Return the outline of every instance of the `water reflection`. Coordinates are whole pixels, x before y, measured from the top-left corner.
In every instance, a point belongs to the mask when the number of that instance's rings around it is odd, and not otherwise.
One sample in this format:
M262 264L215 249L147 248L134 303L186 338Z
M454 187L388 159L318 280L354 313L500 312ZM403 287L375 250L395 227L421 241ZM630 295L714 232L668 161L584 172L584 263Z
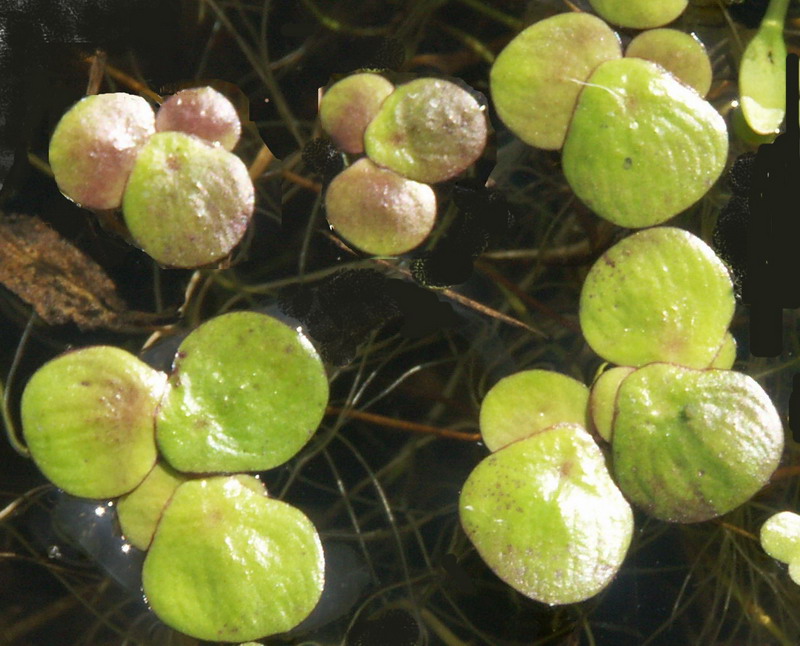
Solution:
M55 536L60 537L69 544L78 548L95 562L112 578L124 588L138 596L141 586L141 569L145 553L131 546L124 538L119 530L113 501L100 501L75 497L61 491L57 491L52 514L52 526ZM57 544L52 546L60 550Z

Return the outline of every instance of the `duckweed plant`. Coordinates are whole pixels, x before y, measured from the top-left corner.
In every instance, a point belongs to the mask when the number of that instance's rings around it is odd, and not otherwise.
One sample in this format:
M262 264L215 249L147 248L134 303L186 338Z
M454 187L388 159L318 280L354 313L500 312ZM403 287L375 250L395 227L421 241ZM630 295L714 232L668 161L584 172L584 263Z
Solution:
M784 119L786 95L786 57L787 51L783 34L785 19L789 4L788 0L771 0L758 30L749 42L742 57L739 72L739 83L741 95L741 111L744 119L751 130L758 135L776 135Z
M783 428L769 396L747 375L713 367L733 313L733 287L725 268L710 248L685 230L657 226L628 237L600 256L584 282L579 313L582 330L592 348L605 359L626 367L592 393L593 406L587 388L569 377L541 370L526 371L504 378L489 391L481 406L480 426L485 443L493 452L471 474L461 493L460 514L466 533L495 572L519 591L545 603L569 603L586 599L605 587L621 566L631 540L633 518L627 499L659 519L674 522L697 522L715 518L744 503L770 480L783 452ZM586 430L594 413L603 438L612 443L613 480L601 452ZM712 317L700 313L705 306L714 309ZM709 329L697 326L707 319Z
M67 111L56 127L50 142L49 157L55 180L64 195L82 206L96 210L122 209L125 224L134 242L157 261L167 266L194 267L211 263L228 255L244 234L254 209L254 188L244 163L230 152L238 141L241 128L239 117L229 100L212 87L182 90L170 97L155 114L145 99L124 93L113 93L87 96Z
M623 56L618 36L602 19L583 13L563 13L538 22L524 30L501 52L491 70L491 91L500 117L511 130L530 145L562 151L563 172L576 195L595 213L621 226L636 228L661 224L698 201L717 180L725 166L728 149L727 128L721 116L693 87L689 87L656 62L644 59L640 44ZM704 51L693 53L707 68ZM576 42L588 44L577 49Z
M120 523L132 544L147 551L142 573L143 591L152 609L165 623L191 636L209 640L250 639L287 631L305 619L320 598L324 577L324 558L317 530L302 512L281 501L269 499L262 483L253 477L212 474L264 470L283 464L302 448L320 422L328 396L327 379L321 361L307 340L283 323L260 313L234 312L211 319L192 332L180 345L169 378L120 349L94 345L53 359L34 374L23 392L21 407L23 434L35 463L55 485L74 495L100 499L126 495L120 502Z
M323 96L320 103L320 117L323 127L345 153L367 153L336 176L326 191L325 205L328 221L335 230L362 251L378 255L398 255L418 247L433 230L437 212L436 192L429 186L458 176L482 155L487 141L487 122L484 109L470 93L450 81L432 78L413 79L395 88L386 78L374 73L358 73L335 83Z
M55 94L39 140L30 142L31 175L47 185L33 205L0 192L0 281L9 286L7 258L37 289L0 293L0 355L9 367L2 416L12 445L38 468L4 448L2 540L0 641L23 644L198 646L202 643L345 645L441 644L651 646L661 644L796 644L799 640L797 445L786 434L787 399L798 346L794 312L787 312L787 352L773 362L748 356L747 310L739 305L729 266L707 244L733 187L719 179L737 156L755 149L751 135L773 137L780 118L760 135L745 97L766 104L779 91L763 72L758 88L744 81L754 41L796 45L794 32L774 26L798 19L798 6L776 3L747 28L737 21L748 3L589 1L407 3L203 2L172 33L194 33L178 76L146 57L96 51L67 96ZM39 320L40 301L66 303L65 318L106 303L90 282L48 263L35 242L2 225L10 212L37 212L77 253L95 257L130 307L159 314L158 324L91 330ZM240 87L250 111L225 91L226 83Z

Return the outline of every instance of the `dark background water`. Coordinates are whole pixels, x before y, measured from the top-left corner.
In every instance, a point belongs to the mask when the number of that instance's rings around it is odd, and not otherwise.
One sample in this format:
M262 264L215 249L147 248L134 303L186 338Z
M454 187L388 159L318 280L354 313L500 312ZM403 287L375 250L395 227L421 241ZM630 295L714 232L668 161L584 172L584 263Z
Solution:
M552 368L588 382L600 363L575 330L579 281L600 251L623 233L598 224L569 194L555 156L518 145L494 118L496 160L489 154L478 172L491 175L505 199L504 225L488 250L564 249L591 238L601 245L545 261L531 255L504 262L487 255L456 291L544 330L545 337L515 328L378 266L365 264L372 271L296 285L301 254L306 274L348 267L349 258L323 234L325 224L314 220L316 194L270 175L259 186L259 209L247 253L228 275L246 286L282 280L291 286L244 296L235 288L212 284L195 314L198 321L231 306L298 315L327 359L332 382L332 404L381 415L381 419L327 417L317 435L335 438L311 458L262 474L269 487L306 512L321 530L329 563L325 604L291 635L263 641L278 644L596 644L600 646L655 644L780 644L770 621L797 643L796 592L783 571L753 544L717 523L686 527L658 523L638 514L634 547L617 579L601 596L579 605L553 609L522 597L499 581L482 562L459 528L456 505L461 484L486 451L479 443L415 434L391 425L391 419L475 433L480 396L499 378L524 367ZM476 37L496 54L516 32L513 26L461 2L383 1L316 3L341 22L336 30L324 27L305 2L97 1L0 1L0 212L36 214L103 266L132 310L151 311L179 306L191 271L155 269L150 260L60 195L52 180L30 163L29 152L44 160L52 128L66 109L87 91L87 56L103 49L111 63L159 92L196 77L235 83L247 97L256 145L260 136L279 160L298 160L303 142L313 136L318 89L337 76L362 67L383 66L458 77L488 97L488 65L468 45ZM147 609L137 588L137 553L123 553L112 513L97 516L98 501L80 501L48 488L35 466L0 441L0 505L33 491L16 515L0 521L0 644L194 644L163 627ZM35 324L9 392L13 412L26 379L42 362L70 347L109 342L137 352L149 334ZM692 8L679 26L704 36L716 68L719 108L726 102L726 78L734 79L735 39L717 4ZM796 315L786 312L790 343L777 361L746 361L747 318L742 310L734 323L742 364L760 375L783 413L788 399L786 371L795 354ZM27 305L0 287L0 378L4 379L30 315ZM290 128L236 38L237 33L261 56L260 16L270 9L264 30L273 80L298 121ZM796 501L796 486L786 480L725 521L752 530L770 509ZM522 24L565 8L561 2L502 0L483 4ZM682 226L709 233L702 208L680 217ZM733 17L751 21L765 3L745 2L731 9ZM720 185L702 207L712 212L725 202L726 188ZM167 369L177 334L154 351ZM316 182L326 179L301 165L293 167ZM741 21L732 27L744 39L750 33ZM350 492L351 510L343 504L342 490Z

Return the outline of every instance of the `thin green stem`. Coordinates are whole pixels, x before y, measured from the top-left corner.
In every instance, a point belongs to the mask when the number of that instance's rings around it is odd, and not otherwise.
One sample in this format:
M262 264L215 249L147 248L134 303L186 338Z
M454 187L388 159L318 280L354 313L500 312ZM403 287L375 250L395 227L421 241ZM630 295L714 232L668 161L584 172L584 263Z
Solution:
M33 153L29 152L28 155L28 162L35 168L44 174L52 178L53 177L53 173L48 163Z
M153 268L153 283L155 307L156 312L163 312L163 298L161 282L161 273L159 265L154 260L152 264Z
M354 509L348 492L334 460L330 457L330 453L326 448L322 450L322 454L326 461L337 485L337 489L344 504L353 527L356 538L363 554L370 573L371 580L377 585L379 580L367 548L363 532L359 524L358 517Z
M312 0L301 0L303 5L309 10L317 21L326 28L332 31L346 33L358 36L374 36L386 34L388 27L361 27L345 23L321 11Z
M49 483L34 488L15 499L0 511L0 523L5 522L16 513L26 508L28 504L34 501L43 493L53 489L53 485Z
M493 7L488 5L480 0L457 0L462 4L466 5L474 10L483 14L507 26L516 31L521 31L525 24L520 20L504 13Z
M322 193L318 194L311 211L305 233L303 239L298 261L298 277L305 277L308 253L312 236L315 230L315 225L317 221L322 202Z
M596 646L596 642L592 631L591 626L586 615L582 619L583 628L588 642L588 646Z
M774 28L779 28L782 30L784 26L790 0L771 0L761 24L761 28L767 27Z
M401 567L405 580L408 597L411 602L411 611L418 623L421 621L419 606L411 578L410 571L402 539L398 530L394 512L382 485L379 481L378 477L361 453L344 435L340 434L335 438L347 447L368 475L370 480L379 499L394 538Z
M481 41L464 31L440 22L438 26L444 31L463 43L474 53L490 65L494 63L495 56Z
M6 388L0 379L0 394L2 397L2 406L1 413L8 440L15 451L24 457L30 457L30 451L21 440L18 430L11 414L10 397L10 387L13 382L21 357L31 332L36 316L35 312L30 316L16 350L6 381Z
M754 373L750 373L750 376L757 381L758 381L766 377L800 365L800 357L796 357L785 362L777 364L763 370Z
M304 143L304 139L298 128L297 122L272 72L269 59L267 57L264 65L260 64L252 50L237 31L225 13L214 0L204 0L215 14L220 22L232 36L255 72L264 83L269 91L270 98L275 104L278 111L296 142L301 147ZM264 10L269 11L271 2L266 1ZM263 51L267 51L265 43Z

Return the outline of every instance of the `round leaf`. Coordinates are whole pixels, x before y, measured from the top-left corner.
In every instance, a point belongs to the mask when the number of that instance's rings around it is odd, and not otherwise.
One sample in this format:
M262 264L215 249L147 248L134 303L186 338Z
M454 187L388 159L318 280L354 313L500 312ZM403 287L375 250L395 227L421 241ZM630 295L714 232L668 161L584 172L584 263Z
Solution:
M229 151L235 147L241 135L241 123L235 107L227 97L211 87L187 88L174 94L161 104L156 115L155 125L158 131L179 131L197 136L211 143L216 143Z
M647 29L655 27L659 27L671 22L681 15L688 5L688 0L589 0L591 7L604 19L619 26L638 29Z
M762 526L760 532L760 542L764 550L772 557L783 562L788 563L800 561L800 515L789 511L784 511L772 515Z
M713 77L711 62L704 46L696 36L674 29L663 28L644 31L632 39L624 56L642 58L659 64L681 81L696 90L701 96L705 96L709 91Z
M736 340L730 332L726 332L722 343L718 349L716 354L708 367L718 369L731 369L735 365L737 349Z
M615 412L617 394L622 380L634 371L633 367L617 366L605 371L596 379L591 388L589 399L589 410L594 427L602 438L608 442L612 441L612 431Z
M459 504L461 522L466 533L484 560L500 578L526 596L550 604L576 603L597 594L609 583L620 567L629 546L633 525L632 510L609 476L602 454L587 432L577 425L559 425L508 445L485 458L471 473L463 487Z
M51 360L36 371L26 386L21 399L21 416L24 436L34 460L45 476L57 486L76 496L101 499L114 497L130 491L144 479L156 460L153 419L164 385L164 376L124 350L108 346L92 346L70 352Z
M483 441L492 452L512 442L530 436L558 423L574 423L585 426L588 396L588 388L576 380L555 372L543 370L528 370L507 376L492 387L481 404L480 417L480 427Z
M484 110L472 95L454 83L440 79L420 78L398 87L385 99L366 130L364 143L366 154L376 163L413 180L430 183L445 181L461 173L480 157L486 144L487 134L487 122Z
M121 497L117 504L117 511L120 527L127 540L135 547L141 550L147 550L163 510L165 506L177 487L186 480L185 476L173 470L169 466L159 462L153 468L141 483L129 493Z
M728 137L725 122L716 110L693 90L681 83L657 64L637 58L626 58L601 64L589 79L579 98L564 145L562 161L565 176L577 196L598 215L618 225L628 227L645 227L662 223L692 205L708 191L723 171L727 159Z
M522 31L499 54L492 67L490 75L491 94L499 117L521 140L535 147L557 150L561 148L583 83L601 63L620 58L622 54L618 36L600 19L585 13L564 13L540 21Z
M755 132L746 121L741 105L731 110L731 129L738 139L749 146L755 148L766 143L772 143L776 138L778 133L774 132L767 134L760 134Z
M60 191L67 197L83 207L100 210L114 209L120 206L124 190L138 152L155 130L155 116L152 108L143 98L125 93L108 93L84 97L65 113L57 125L49 144L49 162Z
M800 585L800 560L795 560L789 563L788 572L790 577L794 583Z
M156 417L156 434L159 448L169 463L179 471L204 473L266 470L279 465L292 458L309 439L321 421L328 400L328 384L325 369L315 349L300 332L269 316L253 312L233 312L213 318L189 334L179 347L168 389Z
M363 251L377 255L397 255L407 252L421 244L430 233L435 223L437 207L436 195L429 185L408 179L389 169L380 168L367 158L362 158L335 177L328 187L325 200L327 218L331 226L352 244Z
M313 525L303 513L288 504L267 497L259 482L250 476L220 477L187 481L179 486L163 513L143 566L143 587L148 603L164 623L190 636L209 641L234 641L254 639L290 630L312 611L322 593L324 574L324 557L319 537Z
M732 282L724 265L703 241L684 230L670 227L658 227L638 232L623 240L604 253L589 271L583 286L580 299L580 324L587 342L603 359L620 365L637 366L656 361L667 361L697 368L706 368L717 353L733 315L735 304Z
M195 267L208 264L225 257L242 238L253 213L255 193L247 168L239 158L224 149L182 132L162 132L154 134L139 153L123 197L123 216L132 236L145 252L163 265L178 267Z
M374 118L383 102L394 91L394 85L381 75L372 73L357 73L349 76L332 85L323 95L320 102L319 113L321 125L340 149L348 153L358 154L364 152L364 133L370 121Z
M622 382L617 398L617 409L613 430L613 463L617 482L627 497L656 518L674 522L698 522L724 514L745 502L765 484L778 465L783 447L783 431L780 419L769 397L753 379L743 374L727 370L695 370L671 364L654 363L638 369Z
M748 44L742 57L739 69L739 79L740 101L743 115L747 123L754 133L762 135L773 134L777 132L784 118L786 93L786 47L783 35L783 15L778 19L764 20L756 34ZM785 14L788 2L782 3L784 7L783 14Z

